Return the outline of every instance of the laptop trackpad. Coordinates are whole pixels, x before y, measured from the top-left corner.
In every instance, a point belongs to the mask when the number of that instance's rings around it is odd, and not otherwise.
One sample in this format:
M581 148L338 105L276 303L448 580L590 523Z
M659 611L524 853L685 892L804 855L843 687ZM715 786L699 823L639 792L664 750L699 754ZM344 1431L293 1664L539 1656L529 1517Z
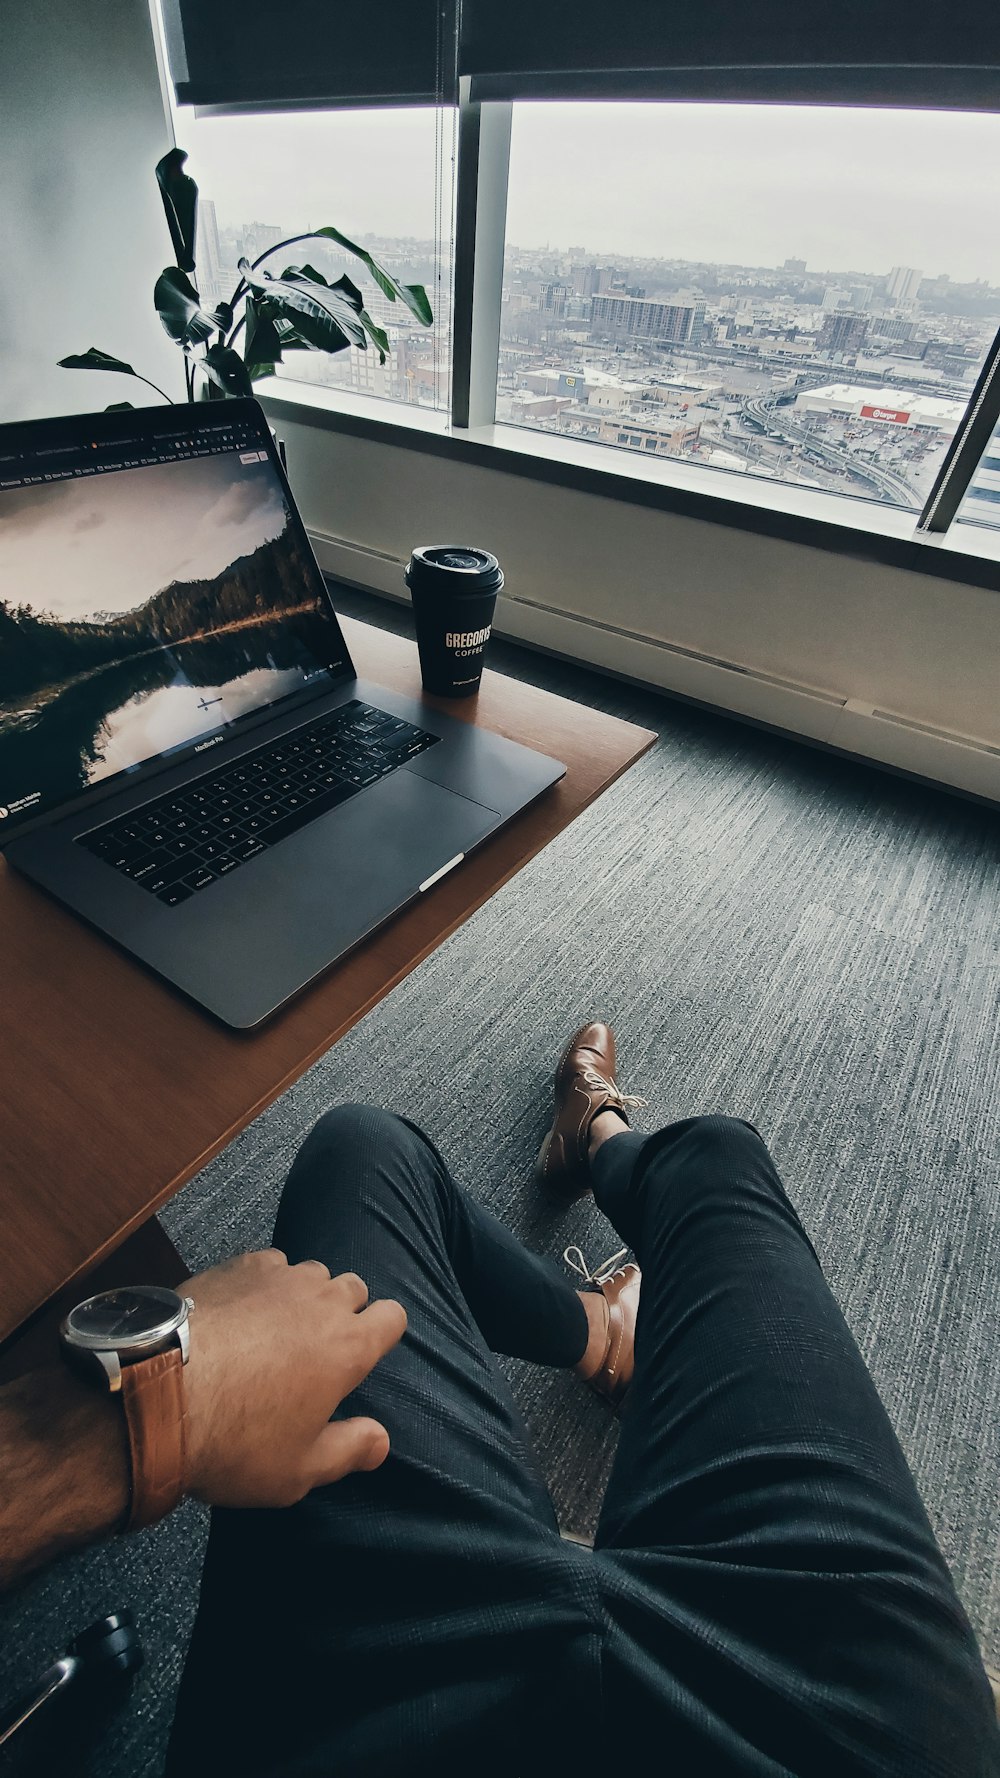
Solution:
M466 852L501 822L497 812L403 769L289 838L198 897L170 912L170 965L164 972L228 1023L242 1027L253 1025L414 896L422 883L458 854ZM148 946L137 947L157 966ZM167 922L156 921L161 936Z

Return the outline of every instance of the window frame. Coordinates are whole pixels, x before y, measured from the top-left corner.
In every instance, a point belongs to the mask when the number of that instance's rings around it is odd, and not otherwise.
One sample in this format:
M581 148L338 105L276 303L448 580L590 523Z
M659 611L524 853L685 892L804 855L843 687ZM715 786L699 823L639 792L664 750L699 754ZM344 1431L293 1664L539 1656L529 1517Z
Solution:
M495 421L513 100L473 97L473 79L463 75L458 82L453 283L451 402L448 409L433 409L316 386L286 376L268 381L258 390L269 412L326 428L437 451L450 439L445 454L512 468L512 472L643 505L652 505L852 554L864 549L870 558L996 590L1000 529L955 519L1000 420L1000 328L930 494L919 516L909 509L679 460L625 446L572 439ZM173 111L164 103L172 132Z
M455 301L453 320L453 376L451 424L458 429L495 425L501 299L506 229L506 212L513 101L473 99L471 78L464 76L459 81L459 159L456 182ZM999 327L930 494L914 523L916 534L934 536L948 533L1000 420L1000 331ZM853 498L833 493L827 497L834 502ZM761 486L760 504L770 504Z

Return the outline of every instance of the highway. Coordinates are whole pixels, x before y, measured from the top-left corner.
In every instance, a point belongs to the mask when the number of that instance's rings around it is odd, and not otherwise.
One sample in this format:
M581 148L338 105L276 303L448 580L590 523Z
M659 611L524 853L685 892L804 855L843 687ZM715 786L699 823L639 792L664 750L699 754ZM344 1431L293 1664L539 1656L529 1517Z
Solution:
M774 397L751 397L742 402L740 411L760 424L772 435L778 434L783 442L808 449L818 461L833 469L846 471L851 479L873 489L880 499L909 508L920 508L924 503L919 491L902 476L867 462L860 462L856 455L821 438L817 432L791 419L787 408L775 406Z

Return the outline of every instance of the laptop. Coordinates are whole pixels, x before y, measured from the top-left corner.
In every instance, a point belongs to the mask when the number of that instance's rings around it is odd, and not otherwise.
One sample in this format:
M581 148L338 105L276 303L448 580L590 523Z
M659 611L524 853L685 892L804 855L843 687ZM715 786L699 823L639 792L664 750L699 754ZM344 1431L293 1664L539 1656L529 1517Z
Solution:
M196 406L120 411L0 427L0 845L9 863L215 1017L234 1029L254 1028L397 912L419 898L564 774L564 764L358 676L258 402L230 400Z

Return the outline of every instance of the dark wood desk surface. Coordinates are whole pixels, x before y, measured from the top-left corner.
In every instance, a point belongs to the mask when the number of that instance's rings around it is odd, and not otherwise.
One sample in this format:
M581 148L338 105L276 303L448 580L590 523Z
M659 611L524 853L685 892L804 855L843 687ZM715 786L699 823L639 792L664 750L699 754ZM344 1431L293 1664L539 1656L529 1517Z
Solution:
M0 1341L65 1285L87 1273L139 1227L237 1133L640 756L656 738L651 732L489 671L477 698L441 707L564 760L568 774L535 805L255 1034L235 1034L214 1022L0 863ZM413 642L345 618L343 625L360 675L419 696L419 671Z

